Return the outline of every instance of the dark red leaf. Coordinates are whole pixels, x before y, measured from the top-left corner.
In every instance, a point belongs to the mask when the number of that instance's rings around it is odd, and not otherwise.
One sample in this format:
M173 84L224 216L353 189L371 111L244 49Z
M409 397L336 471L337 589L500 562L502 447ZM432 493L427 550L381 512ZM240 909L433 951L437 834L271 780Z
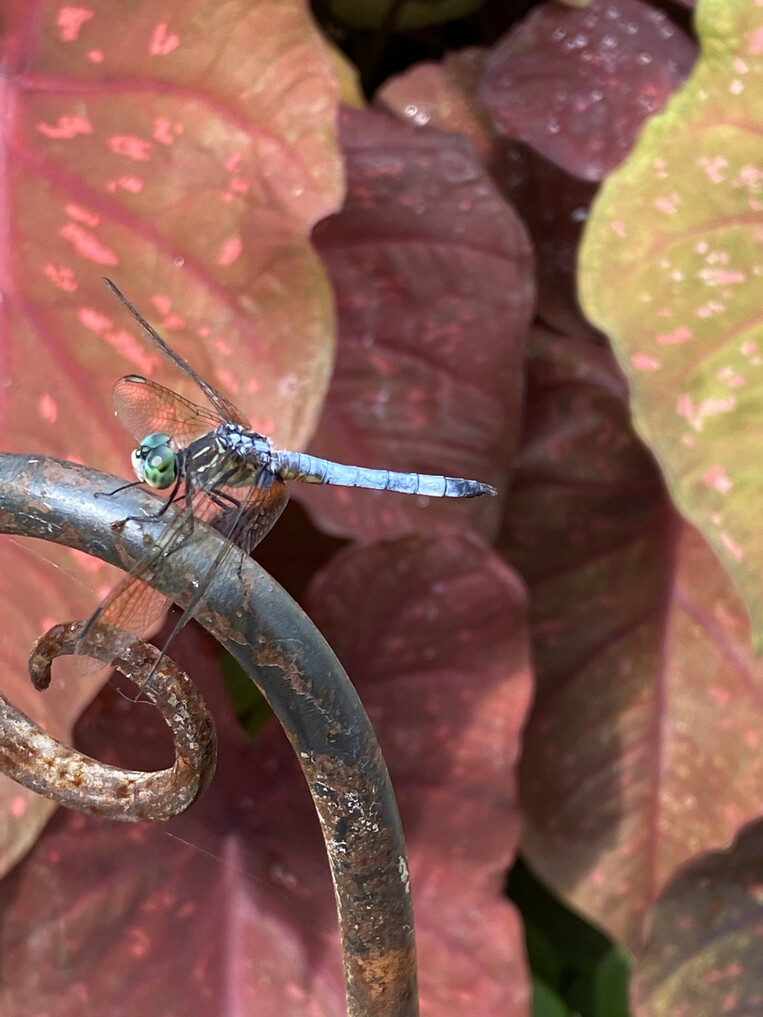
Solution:
M525 141L553 163L584 180L597 181L621 162L632 147L636 133L646 117L660 109L690 71L697 48L663 12L640 0L596 0L588 6L578 7L549 3L536 8L491 51L479 94L497 132L509 138Z
M581 180L544 158L526 145L497 137L478 98L478 85L490 51L478 49L467 49L446 56L442 63L419 64L385 84L375 98L401 119L416 124L429 124L445 131L461 134L469 140L501 190L527 226L534 245L538 289L537 314L549 325L565 333L591 338L595 332L580 314L577 297L576 264L579 241L598 184Z
M729 850L704 856L685 868L668 886L653 910L650 933L644 954L634 973L634 1017L671 1017L682 1013L696 1017L715 1017L720 1014L743 1017L760 1013L761 1003L760 959L763 930L760 919L762 887L760 859L763 853L763 824L757 822L745 830Z
M381 114L344 111L341 138L348 169L348 196L344 211L319 225L314 234L337 295L340 335L337 361L324 413L310 449L317 454L362 465L468 477L503 485L517 440L524 342L533 300L530 252L523 226L501 198L467 144L455 137L402 125ZM383 493L304 489L297 493L329 532L368 539L394 536L439 525L474 521L487 532L494 528L500 508L496 500L483 498L469 504L435 503Z

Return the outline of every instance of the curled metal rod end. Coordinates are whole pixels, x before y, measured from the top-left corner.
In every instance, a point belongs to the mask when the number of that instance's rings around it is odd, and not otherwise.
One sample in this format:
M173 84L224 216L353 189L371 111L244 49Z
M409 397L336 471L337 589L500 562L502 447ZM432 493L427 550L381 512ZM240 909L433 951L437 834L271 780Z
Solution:
M213 719L201 695L184 672L156 648L119 629L104 625L83 635L87 622L79 621L55 625L35 643L30 656L30 674L36 689L46 689L50 682L52 661L58 656L84 652L118 669L146 695L172 730L176 757L174 767L154 772L135 771L103 764L54 739L0 695L0 769L24 786L72 809L124 821L148 821L167 819L185 810L207 787L215 770L217 741Z

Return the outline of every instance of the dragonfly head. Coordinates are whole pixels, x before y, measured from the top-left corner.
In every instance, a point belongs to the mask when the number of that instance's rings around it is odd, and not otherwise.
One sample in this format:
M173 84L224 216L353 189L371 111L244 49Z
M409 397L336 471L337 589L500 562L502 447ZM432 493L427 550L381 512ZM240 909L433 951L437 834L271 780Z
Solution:
M177 479L178 473L177 456L170 443L170 436L162 433L154 433L147 436L138 448L133 451L131 457L134 470L138 479L155 489L163 490L173 485Z

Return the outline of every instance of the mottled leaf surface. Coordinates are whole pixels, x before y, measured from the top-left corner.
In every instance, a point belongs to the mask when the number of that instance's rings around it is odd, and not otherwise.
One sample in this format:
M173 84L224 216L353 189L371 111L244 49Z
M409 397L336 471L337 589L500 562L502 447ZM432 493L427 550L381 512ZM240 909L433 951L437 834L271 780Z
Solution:
M275 723L263 732L255 747L246 742L211 676L216 668L199 638L180 661L197 673L219 721L220 762L213 786L187 814L165 824L127 826L59 812L28 858L0 885L2 986L0 1000L5 1017L43 1010L52 1017L88 1012L146 1017L171 1013L260 1015L264 1017L339 1017L345 1013L334 899L318 823L293 751ZM515 912L501 892L519 835L514 772L530 690L524 591L505 563L478 539L454 536L361 548L341 555L319 577L308 604L355 681L377 731L395 785L407 840L418 934L423 1013L488 1017L526 1017L528 994L521 929ZM79 726L79 742L89 753L145 769L168 763L167 738L149 707L132 706L113 694L101 697Z
M401 119L417 126L429 125L467 138L484 163L490 164L494 142L492 126L486 113L477 100L477 88L482 76L488 51L477 47L468 47L455 52L446 54L441 62L422 62L414 65L406 71L387 80L374 94L375 103L395 114Z
M673 1017L677 1014L689 1014L693 1017L714 1017L721 1013L733 1017L751 1017L760 1012L763 995L760 973L761 939L761 856L763 852L763 827L759 821L747 828L729 850L707 855L688 866L669 884L653 911L649 937L644 954L634 973L633 995L634 1017Z
M539 5L490 52L479 95L499 135L523 141L569 173L589 181L599 180L619 164L630 150L636 133L648 116L661 108L692 67L695 45L657 8L640 0L599 0L582 9L551 3Z
M743 606L721 566L697 532L677 518L664 495L656 469L630 428L622 381L606 350L588 343L537 333L532 340L526 433L500 544L530 586L538 695L525 738L520 783L526 815L524 847L528 862L567 900L637 952L642 944L644 914L677 868L699 852L728 845L740 826L763 810L763 765L759 751L763 724L763 664L753 654Z
M344 210L319 225L314 237L335 290L339 320L339 349L326 406L310 450L325 457L367 466L473 478L503 487L517 441L524 343L534 297L529 244L522 224L500 196L469 146L461 139L435 131L414 129L379 113L346 110L342 116L341 141L347 164L348 194ZM483 497L468 503L411 498L374 492L303 488L296 492L325 530L364 539L390 537L440 525L475 525L487 533L495 530L501 508L497 500Z
M0 62L6 110L2 128L4 151L2 317L3 335L2 448L84 461L127 477L132 440L114 418L110 395L113 382L126 371L150 375L198 400L199 395L140 340L135 323L104 287L100 276L108 274L194 366L238 402L257 424L285 443L304 443L318 414L333 359L333 311L325 277L308 239L311 226L341 200L341 168L335 142L336 89L325 48L301 2L213 3L121 3L100 0L79 8L47 2L4 4ZM96 688L73 677L34 705L27 689L26 658L32 640L53 622L90 614L114 574L92 561L83 581L78 557L49 547L26 551L6 543L0 570L3 688L13 701L45 722L52 733L64 733ZM0 867L18 857L41 818L25 793L5 785L0 796Z
M634 156L603 188L586 235L581 264L582 295L588 314L611 338L631 386L636 427L657 454L677 507L699 526L734 578L750 612L757 646L763 641L763 599L761 595L763 537L760 525L763 483L759 452L763 430L763 360L761 356L759 219L763 201L759 145L763 71L761 38L763 13L758 6L709 1L698 12L698 27L703 37L703 56L689 84L645 130ZM630 283L624 291L619 284L626 277Z
M521 142L508 140L496 132L478 96L478 89L490 51L473 48L447 55L442 62L421 64L388 81L377 93L376 100L403 120L417 124L428 124L466 137L489 170L494 181L525 224L532 239L535 253L534 264L537 282L537 314L547 324L563 332L590 337L595 333L579 310L577 299L576 261L579 242L591 200L599 183L579 179ZM569 122L561 121L560 130L566 131Z

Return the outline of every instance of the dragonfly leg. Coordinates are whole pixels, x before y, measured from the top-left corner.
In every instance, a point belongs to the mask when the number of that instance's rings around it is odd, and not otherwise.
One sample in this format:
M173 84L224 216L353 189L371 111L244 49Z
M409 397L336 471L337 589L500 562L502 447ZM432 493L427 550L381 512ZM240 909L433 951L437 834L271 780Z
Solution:
M173 491L157 512L138 516L129 516L120 522L123 524L129 521L135 521L140 522L149 519L159 519L166 513L170 505L184 497L186 494L177 494L182 482L180 478L176 481ZM136 486L141 486L142 481L137 481L126 484L110 493L96 492L96 498L100 493L104 496L111 496L129 488Z
M101 492L99 491L94 493L94 497L111 497L123 491L142 484L142 482L138 480L122 485L113 491L109 492Z
M238 509L242 506L239 500L223 491L211 490L206 492L208 498L218 507L226 511L231 508Z
M157 515L159 516L166 512L170 505L179 501L185 501L185 511L179 527L181 534L177 543L173 546L172 550L179 548L189 539L193 532L195 518L193 508L193 490L191 484L186 484L184 492L179 491L182 481L179 477L168 500Z

